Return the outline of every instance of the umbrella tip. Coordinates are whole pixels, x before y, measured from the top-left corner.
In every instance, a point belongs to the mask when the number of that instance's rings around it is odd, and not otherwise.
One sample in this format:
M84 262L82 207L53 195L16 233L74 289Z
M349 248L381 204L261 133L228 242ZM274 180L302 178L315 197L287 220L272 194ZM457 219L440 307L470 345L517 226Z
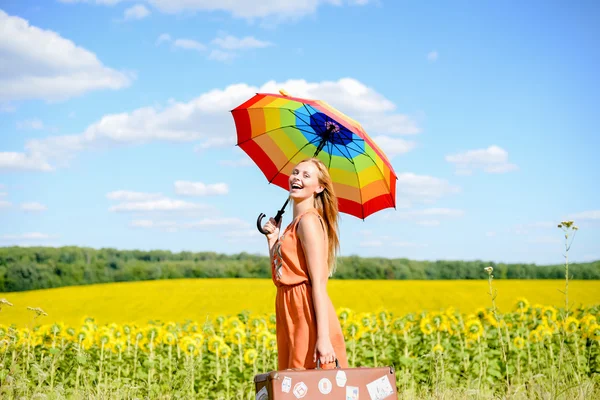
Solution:
M279 89L279 93L284 96L287 97L291 97L288 92L283 89Z

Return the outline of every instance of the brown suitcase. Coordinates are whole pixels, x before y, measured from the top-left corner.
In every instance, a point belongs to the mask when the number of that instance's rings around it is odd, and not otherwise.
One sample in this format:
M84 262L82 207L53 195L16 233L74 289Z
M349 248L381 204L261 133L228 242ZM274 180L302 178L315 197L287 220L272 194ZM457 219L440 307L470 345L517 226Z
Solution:
M395 371L393 367L365 368L346 368L299 370L294 369L278 371L273 371L255 376L254 380L256 392L256 400L294 400L298 399L371 400L396 399L397 395Z

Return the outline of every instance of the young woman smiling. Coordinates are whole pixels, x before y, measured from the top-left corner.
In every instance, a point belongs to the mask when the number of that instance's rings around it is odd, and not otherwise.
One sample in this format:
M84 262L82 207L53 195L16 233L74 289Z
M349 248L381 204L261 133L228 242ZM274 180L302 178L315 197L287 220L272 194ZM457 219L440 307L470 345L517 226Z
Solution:
M323 163L314 157L303 161L296 165L289 178L290 197L293 205L293 219L280 237L280 227L272 217L264 226L272 263L272 279L277 287L276 306L276 319L278 355L278 366L280 370L291 368L315 368L318 359L324 368L332 368L337 358L340 367L344 368L348 366L344 339L339 320L327 292L327 283L335 268L335 257L339 247L338 230L338 206L329 172Z

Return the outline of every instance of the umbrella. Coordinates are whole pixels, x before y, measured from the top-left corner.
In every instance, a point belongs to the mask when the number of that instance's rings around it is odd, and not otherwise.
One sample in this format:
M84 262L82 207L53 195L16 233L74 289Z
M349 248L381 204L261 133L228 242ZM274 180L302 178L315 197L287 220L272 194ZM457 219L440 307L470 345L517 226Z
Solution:
M269 182L288 190L288 179L295 165L306 158L317 157L327 166L331 176L340 211L362 219L382 209L395 207L396 175L389 161L383 152L367 134L359 123L322 101L305 99L290 96L281 89L279 94L257 94L231 111L236 126L238 146L249 155L265 175ZM279 222L290 197L278 212L274 220ZM261 213L257 221L257 228L264 234L261 221L266 215Z

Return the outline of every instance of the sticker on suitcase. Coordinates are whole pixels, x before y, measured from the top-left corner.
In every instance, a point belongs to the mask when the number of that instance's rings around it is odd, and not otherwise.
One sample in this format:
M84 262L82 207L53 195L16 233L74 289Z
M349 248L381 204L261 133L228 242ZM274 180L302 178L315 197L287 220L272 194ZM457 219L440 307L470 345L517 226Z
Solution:
M256 394L255 400L268 400L268 392L266 387L262 387L260 391Z
M282 392L287 393L289 393L291 389L292 379L289 377L285 376L282 382Z
M346 400L359 400L359 388L357 387L350 386L346 386Z
M386 375L366 385L368 392L370 396L371 400L382 400L395 393L387 375Z
M322 378L319 382L318 384L318 388L321 394L328 394L331 392L332 388L332 384L330 380L326 378Z
M336 382L338 387L344 387L346 383L347 379L346 375L344 371L341 370L337 372L336 377Z
M307 393L308 389L307 385L303 382L299 382L294 386L293 393L295 397L299 399L305 397Z

